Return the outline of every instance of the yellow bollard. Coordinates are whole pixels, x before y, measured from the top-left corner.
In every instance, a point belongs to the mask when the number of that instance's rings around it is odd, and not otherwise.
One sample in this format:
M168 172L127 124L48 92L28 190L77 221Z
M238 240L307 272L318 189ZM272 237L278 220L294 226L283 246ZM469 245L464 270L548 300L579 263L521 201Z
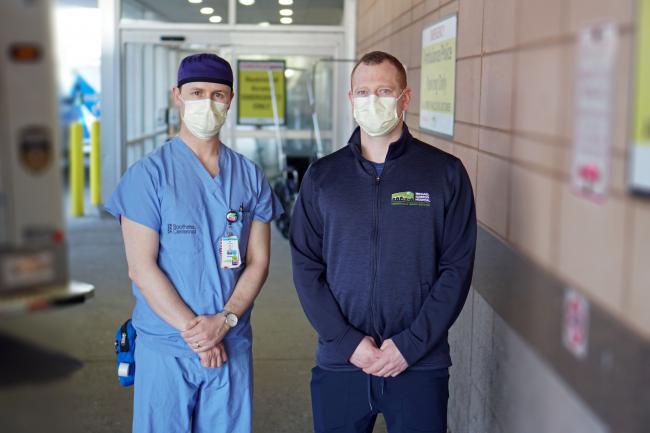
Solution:
M84 215L84 170L83 147L83 128L80 122L74 122L70 125L69 134L69 176L70 198L72 216L78 217Z
M101 204L101 172L100 168L101 164L100 127L100 121L94 121L91 126L90 172L90 194L91 204L98 206Z

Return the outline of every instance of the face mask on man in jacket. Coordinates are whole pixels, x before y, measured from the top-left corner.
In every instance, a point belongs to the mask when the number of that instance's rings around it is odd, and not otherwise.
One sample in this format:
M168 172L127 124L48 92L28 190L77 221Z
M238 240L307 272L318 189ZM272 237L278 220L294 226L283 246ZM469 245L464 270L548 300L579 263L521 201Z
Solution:
M361 148L364 158L374 163L383 163L388 152L389 145L399 139L403 129L405 114L408 108L412 92L406 83L406 77L402 70L391 62L385 61L379 63L361 63L355 67L351 79L351 88L348 95L353 111L353 115L361 130Z
M366 96L354 96L354 117L356 121L366 134L373 137L384 136L393 131L398 124L400 120L403 120L405 111L398 115L397 110L397 104L404 94L404 89L397 98L393 96L378 96L374 94Z

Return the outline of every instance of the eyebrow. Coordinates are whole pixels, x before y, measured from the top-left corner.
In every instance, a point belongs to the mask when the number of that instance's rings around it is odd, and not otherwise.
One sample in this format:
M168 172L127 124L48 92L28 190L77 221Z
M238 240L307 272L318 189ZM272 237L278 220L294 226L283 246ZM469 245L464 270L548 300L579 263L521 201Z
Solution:
M381 90L385 89L394 90L394 87L389 85L381 85L376 88L376 90ZM370 90L368 86L362 86L352 89L353 91L366 90Z
M191 87L190 90L190 92L198 91L203 92L207 91L203 88L199 87ZM226 90L224 89L218 89L210 91L207 92L211 94L219 92L220 93L226 93Z

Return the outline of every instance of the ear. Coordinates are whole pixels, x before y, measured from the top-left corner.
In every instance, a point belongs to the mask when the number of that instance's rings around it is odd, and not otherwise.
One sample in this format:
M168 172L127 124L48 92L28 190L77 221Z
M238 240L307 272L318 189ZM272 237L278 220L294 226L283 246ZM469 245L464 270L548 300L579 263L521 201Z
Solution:
M354 101L352 89L351 88L348 92L348 98L350 102L351 106L353 106L353 99Z
M412 94L412 90L408 87L406 87L403 94L402 99L402 111L406 112L408 109L411 100Z
M172 87L172 91L174 98L174 104L180 109L183 105L181 97L181 93L180 89L176 86Z

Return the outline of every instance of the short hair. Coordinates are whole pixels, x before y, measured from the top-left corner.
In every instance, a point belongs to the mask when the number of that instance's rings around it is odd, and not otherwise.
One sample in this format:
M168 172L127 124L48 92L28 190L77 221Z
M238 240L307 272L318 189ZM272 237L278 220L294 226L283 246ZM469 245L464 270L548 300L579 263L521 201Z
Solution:
M369 65L378 65L386 61L392 64L397 69L398 75L398 81L402 88L407 88L407 76L406 71L402 63L394 56L388 53L381 51L373 51L363 55L359 61L355 65L352 71L351 80L357 68L362 64Z

